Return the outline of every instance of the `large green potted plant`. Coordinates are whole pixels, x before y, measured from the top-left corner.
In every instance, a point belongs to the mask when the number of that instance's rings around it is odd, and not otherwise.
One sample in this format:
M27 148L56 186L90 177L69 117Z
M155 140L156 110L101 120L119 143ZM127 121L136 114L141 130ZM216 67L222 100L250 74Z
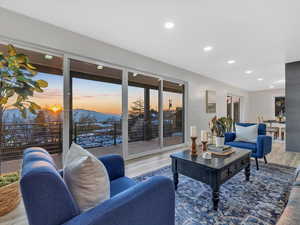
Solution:
M217 118L216 116L214 117L213 117L209 124L209 126L213 135L217 138L214 139L216 140L215 142L217 147L222 146L224 145L225 139L225 132L230 132L232 128L232 119L228 117L227 118L225 117Z
M13 45L7 45L8 50L7 53L0 52L0 142L5 144L5 139L3 119L3 115L6 108L11 107L15 107L21 112L23 117L26 118L28 111L35 114L40 110L40 106L31 100L35 92L43 92L43 89L47 87L48 83L43 80L35 80L34 78L36 74L36 68L29 63L29 58L24 54L17 52ZM20 200L19 186L18 183L19 177L18 172L7 174L1 174L1 170L0 171L0 202L2 203L0 207L0 216L4 215L16 207ZM1 154L4 148L0 146L0 169L1 169Z

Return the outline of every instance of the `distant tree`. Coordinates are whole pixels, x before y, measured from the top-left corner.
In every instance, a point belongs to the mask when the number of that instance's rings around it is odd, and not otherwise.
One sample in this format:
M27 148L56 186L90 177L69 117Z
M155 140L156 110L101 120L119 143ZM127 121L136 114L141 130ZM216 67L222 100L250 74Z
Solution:
M151 117L152 118L158 118L158 111L155 109L150 109Z
M131 108L129 112L129 117L132 119L143 118L144 110L144 101L141 99L139 99L133 102L132 103L130 107Z
M36 118L34 119L34 123L32 131L32 135L30 136L33 140L34 141L39 140L41 141L48 138L46 136L47 130L47 123L45 115L45 112L43 110L39 110L41 111L38 111Z
M37 114L36 118L34 120L35 123L40 124L44 124L46 123L46 119L45 112L42 110L40 110Z

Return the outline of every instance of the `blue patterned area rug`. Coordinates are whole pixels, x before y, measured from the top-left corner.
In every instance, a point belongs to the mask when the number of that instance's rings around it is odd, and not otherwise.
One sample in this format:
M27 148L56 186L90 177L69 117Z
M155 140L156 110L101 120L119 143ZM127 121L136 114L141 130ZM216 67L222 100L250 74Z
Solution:
M252 161L250 181L248 182L245 181L244 171L242 171L222 185L220 189L220 198L218 211L212 210L211 192L211 188L205 184L182 175L179 176L179 182L178 189L176 193L176 225L235 225L239 224L246 225L272 225L276 223L284 208L288 199L289 192L294 175L295 168L287 167L271 164L264 165L263 163L260 163L260 170L257 171ZM156 175L160 175L168 177L172 179L171 167L169 166L135 178L138 181L142 181Z

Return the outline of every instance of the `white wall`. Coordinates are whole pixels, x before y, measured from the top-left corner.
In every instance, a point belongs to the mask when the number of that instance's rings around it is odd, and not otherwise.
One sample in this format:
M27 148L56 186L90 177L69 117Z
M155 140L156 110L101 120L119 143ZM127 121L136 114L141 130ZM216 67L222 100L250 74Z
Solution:
M275 119L275 97L285 96L285 89L273 89L269 90L252 92L249 92L248 99L249 105L248 110L246 116L246 120L252 122L257 121L257 117L262 115L265 120L271 119Z
M223 83L177 67L131 52L66 30L11 12L0 7L0 25L1 29L0 38L5 39L6 37L10 40L12 39L45 47L70 53L88 57L117 65L123 66L140 70L183 80L188 81L189 85L188 102L188 117L187 126L196 125L199 129L207 129L209 121L215 114L205 114L205 90L217 90L217 116L226 116L226 97L228 93L234 94L242 97L242 111L241 119L245 120L248 92L242 90Z

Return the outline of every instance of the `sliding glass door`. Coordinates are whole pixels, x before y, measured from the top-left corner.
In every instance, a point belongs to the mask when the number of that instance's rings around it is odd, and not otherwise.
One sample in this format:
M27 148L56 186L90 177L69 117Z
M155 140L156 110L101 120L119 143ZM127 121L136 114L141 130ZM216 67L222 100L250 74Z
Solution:
M143 153L153 150L158 150L160 147L160 126L159 103L159 91L160 79L147 75L133 72L129 72L128 75L128 154L131 155Z
M107 154L119 154L127 158L133 158L153 152L163 151L165 147L174 146L184 143L184 117L185 111L184 107L185 85L182 83L165 80L150 74L123 69L116 68L105 64L75 59L69 59L70 90L70 94L67 101L70 101L70 112L68 115L70 123L70 143L74 142L87 149L95 155L99 156Z
M184 143L184 85L182 84L169 81L164 81L163 84L163 145L166 146L176 145Z
M227 117L233 118L232 119L235 124L236 123L240 122L240 97L236 96L227 96Z
M70 73L72 85L72 141L84 147L89 149L89 151L98 156L108 154L118 154L122 155L122 131L121 127L122 103L122 71L114 68L96 64L84 62L72 59L70 62Z

